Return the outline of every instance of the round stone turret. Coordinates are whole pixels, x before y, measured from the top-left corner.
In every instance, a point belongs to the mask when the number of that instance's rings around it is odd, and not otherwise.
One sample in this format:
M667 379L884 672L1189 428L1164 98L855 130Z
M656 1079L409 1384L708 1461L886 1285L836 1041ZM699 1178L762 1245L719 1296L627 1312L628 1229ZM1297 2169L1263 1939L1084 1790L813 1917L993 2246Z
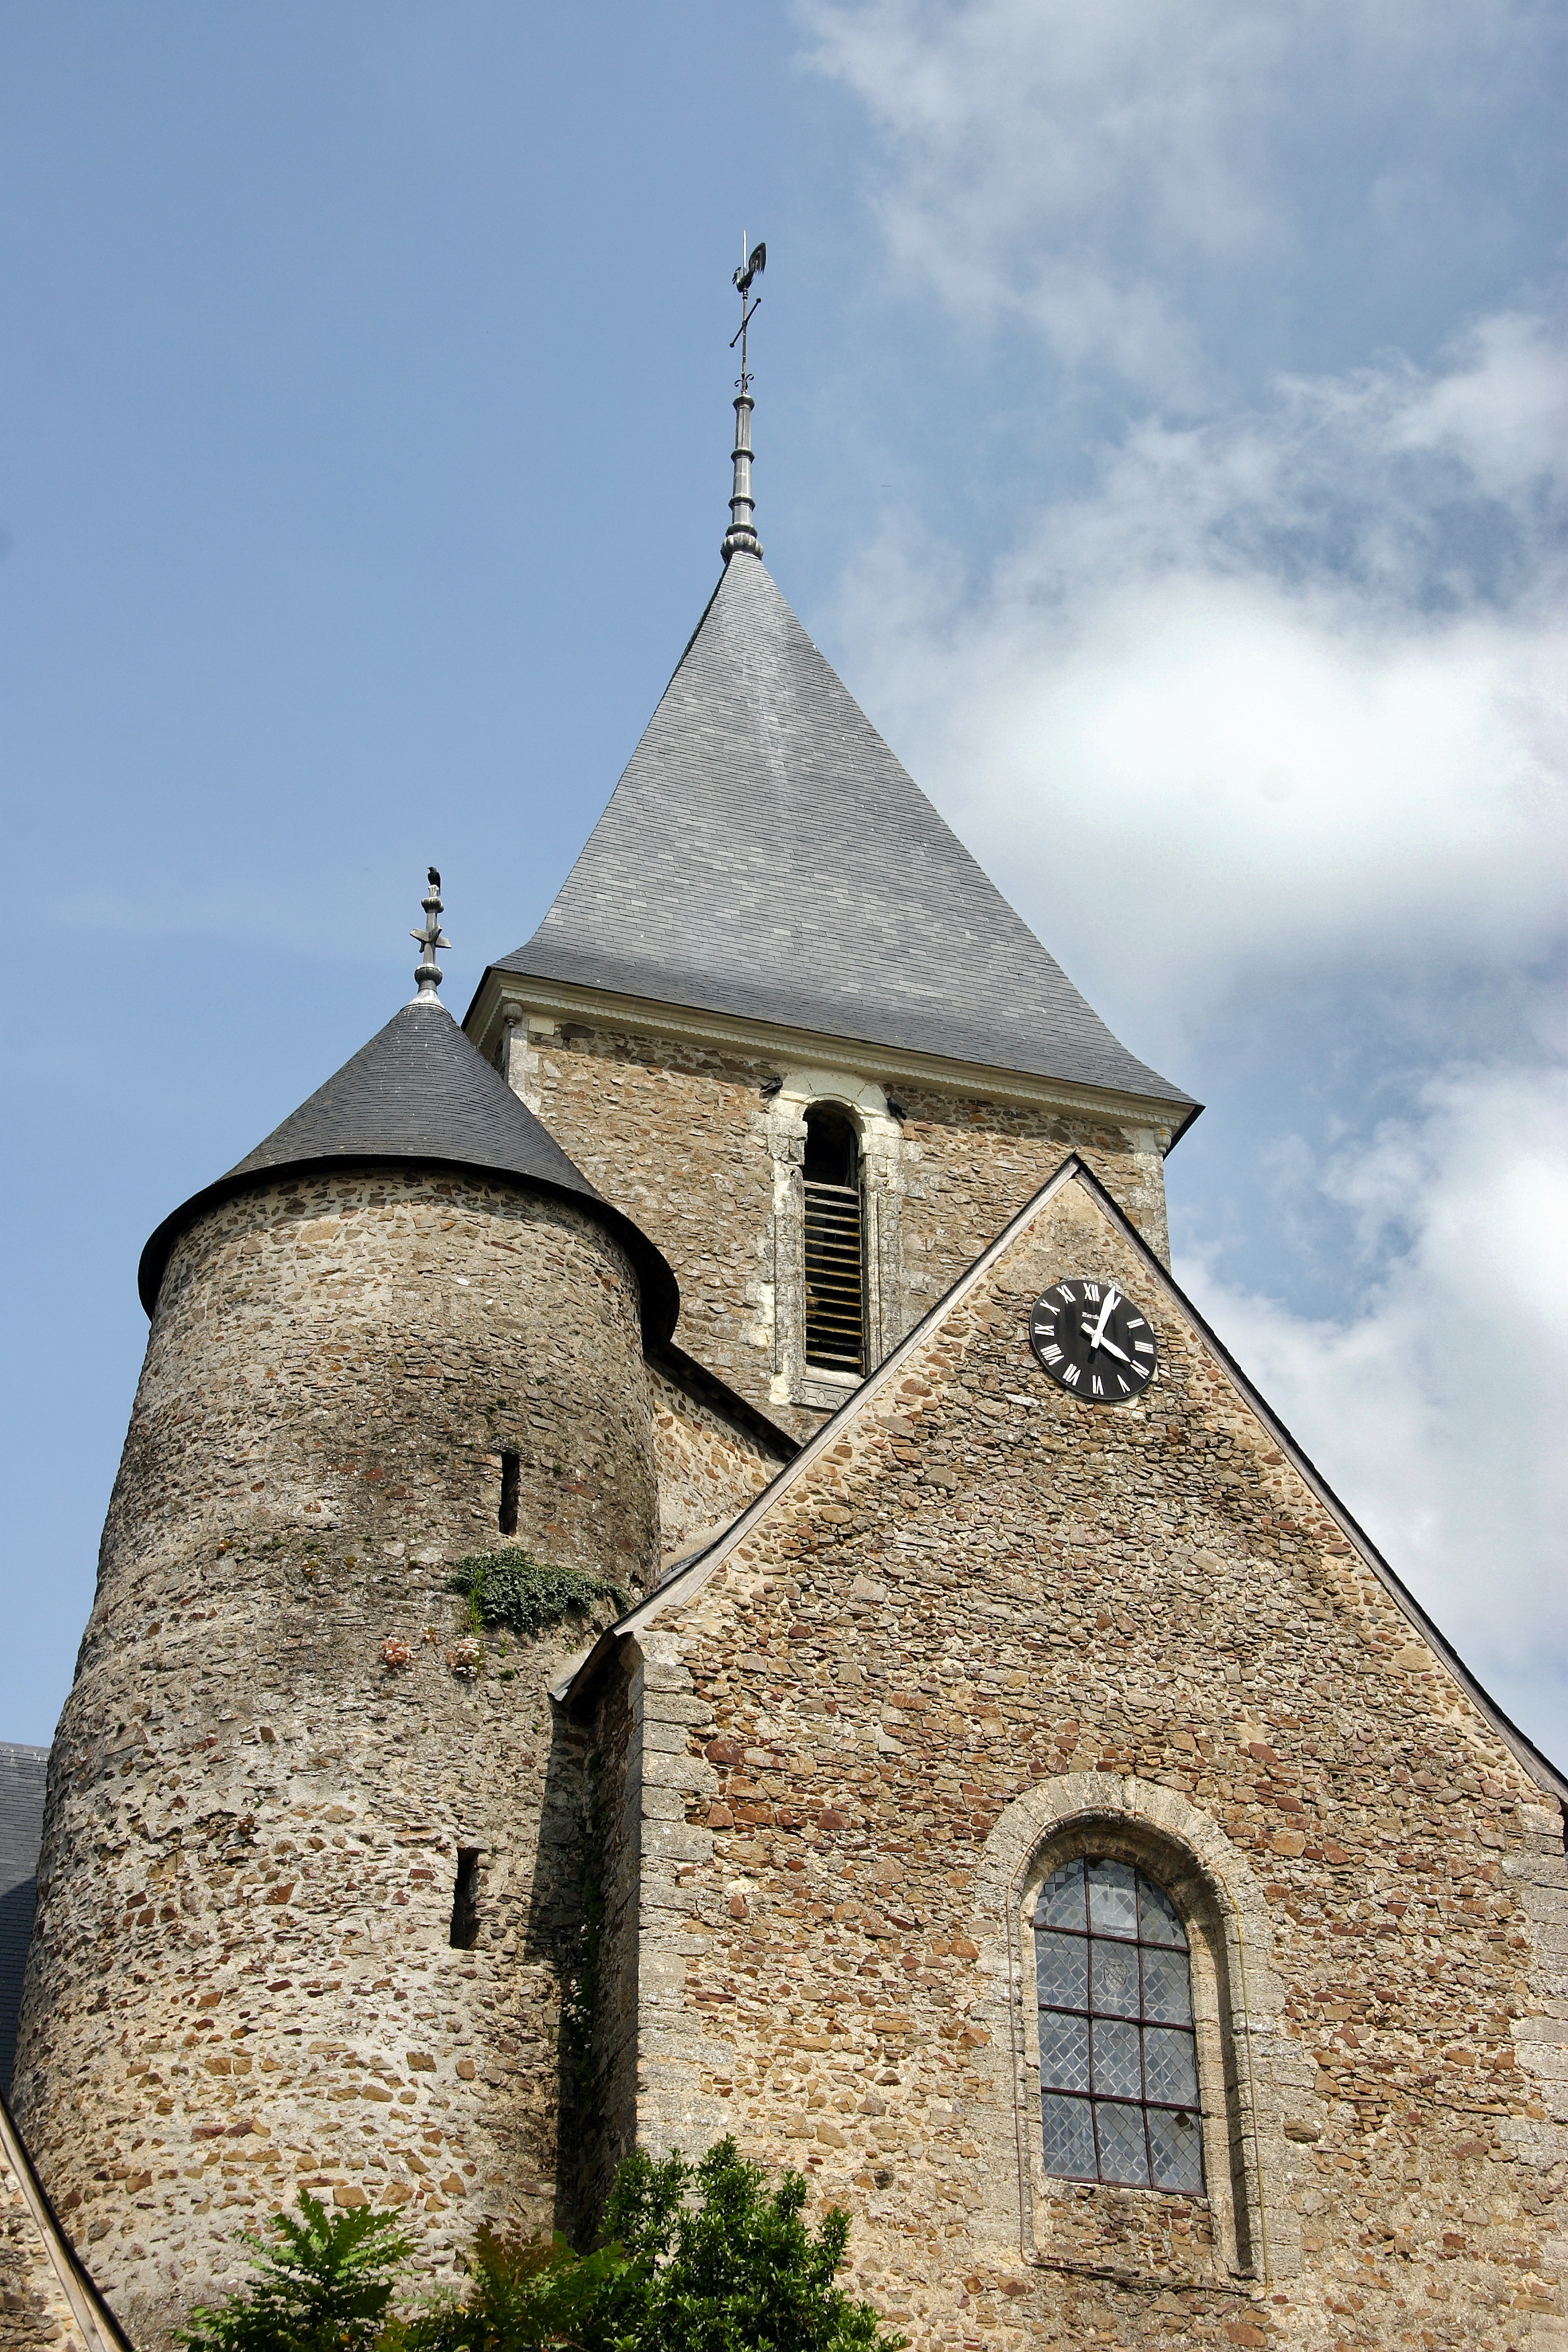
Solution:
M98 1594L55 1748L14 2098L50 2195L143 2352L246 2270L236 2233L310 2189L332 2206L396 2206L434 2268L484 2221L536 2228L554 2219L558 2084L574 2060L561 2021L579 1957L580 1780L552 1724L549 1684L656 1568L657 1500L643 1338L667 1339L678 1301L665 1261L578 1172L430 994L414 1002L251 1157L160 1226L142 1260L153 1330L102 1544ZM466 1559L508 1544L595 1580L605 1597L531 1639L478 1627L455 1583Z

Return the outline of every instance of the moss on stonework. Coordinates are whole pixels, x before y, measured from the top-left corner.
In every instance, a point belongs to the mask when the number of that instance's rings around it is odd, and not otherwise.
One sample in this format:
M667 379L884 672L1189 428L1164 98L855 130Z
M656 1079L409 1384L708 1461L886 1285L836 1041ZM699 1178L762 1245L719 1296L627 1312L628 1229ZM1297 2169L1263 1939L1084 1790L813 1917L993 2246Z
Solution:
M598 1601L609 1597L623 1610L627 1601L619 1589L603 1580L574 1570L539 1560L520 1545L467 1555L457 1565L451 1587L467 1597L474 1627L500 1626L524 1639L533 1638L569 1614L584 1613Z

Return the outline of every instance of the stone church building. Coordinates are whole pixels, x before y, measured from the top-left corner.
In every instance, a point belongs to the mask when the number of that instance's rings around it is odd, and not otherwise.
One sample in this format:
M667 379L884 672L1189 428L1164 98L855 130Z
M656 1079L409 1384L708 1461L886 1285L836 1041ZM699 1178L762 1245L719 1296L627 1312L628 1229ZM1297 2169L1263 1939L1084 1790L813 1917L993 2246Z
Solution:
M166 1217L141 1260L151 1331L76 1678L55 1742L4 2167L3 2342L161 2351L190 2307L243 2275L237 2235L298 2195L396 2210L439 2276L479 2227L584 2230L627 2149L700 2151L721 2135L851 2213L852 2284L919 2347L1562 2347L1566 1783L1481 1690L1170 1276L1163 1166L1198 1106L1119 1043L937 814L808 638L764 566L751 509L747 392L721 579L602 819L534 937L489 966L461 1027L438 998L439 883L432 877L417 996L252 1154ZM591 1580L592 1603L529 1638L474 1622L459 1564L510 1546Z

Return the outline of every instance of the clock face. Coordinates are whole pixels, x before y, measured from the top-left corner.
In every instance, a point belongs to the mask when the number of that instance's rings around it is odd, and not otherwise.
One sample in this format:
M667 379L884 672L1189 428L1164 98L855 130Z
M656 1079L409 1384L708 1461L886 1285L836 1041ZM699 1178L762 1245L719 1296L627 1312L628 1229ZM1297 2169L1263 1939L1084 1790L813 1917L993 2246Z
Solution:
M1114 1284L1075 1278L1056 1282L1036 1301L1029 1314L1029 1336L1034 1351L1047 1373L1069 1393L1089 1403L1126 1403L1143 1393L1153 1377L1159 1356L1153 1330L1140 1310Z

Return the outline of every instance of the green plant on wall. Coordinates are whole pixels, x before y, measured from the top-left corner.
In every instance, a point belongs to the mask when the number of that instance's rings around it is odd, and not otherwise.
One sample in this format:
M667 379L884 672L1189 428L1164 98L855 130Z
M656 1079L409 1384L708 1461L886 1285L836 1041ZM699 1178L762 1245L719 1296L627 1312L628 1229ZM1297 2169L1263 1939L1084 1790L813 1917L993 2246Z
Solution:
M581 1571L539 1560L519 1545L468 1555L458 1563L451 1588L466 1595L474 1628L502 1627L523 1639L531 1639L569 1615L586 1613L595 1601L609 1598L624 1610L627 1599L618 1587Z

